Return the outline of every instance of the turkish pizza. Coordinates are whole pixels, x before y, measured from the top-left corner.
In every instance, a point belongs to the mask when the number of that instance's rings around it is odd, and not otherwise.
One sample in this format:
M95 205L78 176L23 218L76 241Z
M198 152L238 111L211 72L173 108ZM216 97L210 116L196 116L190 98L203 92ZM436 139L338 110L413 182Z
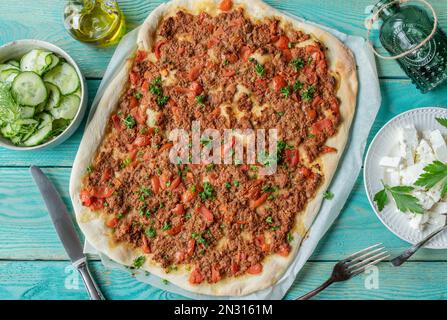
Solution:
M213 0L193 1L175 0L160 6L151 13L140 29L135 53L125 63L108 86L84 135L72 172L70 192L79 225L87 240L99 251L116 261L132 268L140 268L192 292L213 295L244 295L272 286L281 278L296 255L324 199L334 196L327 190L347 141L356 106L357 82L355 61L349 50L334 36L312 25L292 19L259 1ZM174 143L169 138L169 132L179 128L191 132L192 121L200 121L201 128L211 128L222 132L226 129L277 129L278 142L276 148L278 165L275 174L259 175L260 169L268 164L261 161L251 164L196 164L186 161L171 162L169 155ZM210 141L200 141L204 146Z

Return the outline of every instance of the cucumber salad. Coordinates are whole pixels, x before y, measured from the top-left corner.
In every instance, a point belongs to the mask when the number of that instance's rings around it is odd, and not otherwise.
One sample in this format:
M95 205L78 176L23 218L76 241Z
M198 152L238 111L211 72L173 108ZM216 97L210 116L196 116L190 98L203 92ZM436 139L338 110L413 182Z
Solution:
M19 59L10 60L0 65L0 134L11 141L15 145L27 147L38 145L46 142L62 133L69 125L77 113L81 99L80 80L75 69L62 58L51 52L38 49L29 52Z

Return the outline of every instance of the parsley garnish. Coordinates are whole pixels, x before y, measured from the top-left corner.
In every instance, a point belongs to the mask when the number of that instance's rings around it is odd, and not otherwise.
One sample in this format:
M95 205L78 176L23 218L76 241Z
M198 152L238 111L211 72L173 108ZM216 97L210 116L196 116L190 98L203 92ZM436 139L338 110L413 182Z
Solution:
M160 96L158 97L157 98L157 104L162 107L166 105L170 98L167 96Z
M304 101L308 101L312 100L315 92L315 87L313 86L309 86L301 95L301 96Z
M447 127L447 118L435 118L437 122L441 125L445 127Z
M419 203L417 198L409 193L415 189L410 186L399 186L391 187L387 185L382 182L384 189L378 192L374 197L374 202L376 202L379 211L382 211L385 206L389 201L388 192L393 198L399 211L403 212L422 213L425 211Z
M281 89L281 93L286 97L284 98L288 98L290 96L291 90L290 86L286 86Z
M225 188L230 189L231 187L231 183L227 182L225 182Z
M132 129L136 124L136 122L133 116L132 115L128 115L127 117L122 120L124 124L127 128Z
M261 190L263 191L261 192L268 193L272 193L277 191L278 189L279 188L272 186L266 185L264 186L263 186Z
M296 71L298 71L303 68L305 64L304 60L300 59L301 58L296 58L298 59L295 59L290 62L293 67L294 67Z
M131 159L129 158L125 158L127 159L124 159L121 165L121 168L125 168L131 163Z
M202 234L194 232L193 231L192 235L191 235L193 239L197 240L198 243L202 244L206 247L210 246L209 245L206 239L204 238L203 238Z
M441 197L444 197L447 192L447 165L437 160L423 168L424 174L423 172L415 183L416 186L424 187L428 189L432 188L437 184L442 182Z
M137 92L134 93L134 97L139 100L142 98L142 93L137 91Z
M255 71L260 77L264 77L265 75L265 70L264 66L259 63L256 63L255 67Z
M168 285L169 283L170 282L166 279L162 279L162 283L165 285Z
M239 185L239 181L238 180L234 180L233 183L234 186L238 187Z
M169 97L163 95L163 91L161 87L161 83L162 79L161 76L157 76L150 84L149 91L154 95L158 98L157 99L156 101L158 106L162 106L166 105L169 99Z
M323 198L327 200L330 200L334 198L334 194L332 192L328 191L327 191L323 194Z
M214 198L214 191L213 187L209 182L205 182L203 186L203 191L198 193L200 194L199 195L202 200L209 200Z
M298 80L296 80L295 84L293 86L294 91L298 91L302 89L303 88L303 84Z
M138 268L140 268L144 263L146 259L144 256L140 256L136 258L133 262L133 267Z
M223 65L225 66L229 65L230 62L226 59L223 61Z
M271 216L270 216L265 219L266 223L271 224L273 223L273 220Z
M287 242L289 242L293 241L294 238L292 234L289 232L287 235Z
M154 228L152 227L150 227L146 229L145 234L150 238L154 238L156 236L156 232Z
M206 98L205 95L201 94L203 95L200 95L195 97L196 101L199 105L204 105L205 103Z
M170 223L169 222L165 222L162 228L163 231L166 231L171 229L172 227Z
M92 164L90 164L86 169L87 173L92 173L94 169L94 168Z

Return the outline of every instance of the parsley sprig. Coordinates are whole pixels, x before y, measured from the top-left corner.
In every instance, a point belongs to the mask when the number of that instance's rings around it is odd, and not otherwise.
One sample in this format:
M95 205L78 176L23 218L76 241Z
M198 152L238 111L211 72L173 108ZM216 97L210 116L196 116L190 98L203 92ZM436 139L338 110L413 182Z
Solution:
M392 187L382 182L384 189L375 194L374 198L374 202L376 202L379 211L382 211L389 201L389 197L388 194L390 194L394 200L399 211L403 212L407 212L416 213L422 214L424 211L423 207L420 205L417 198L410 194L414 189L413 187L409 186L398 186Z
M447 128L447 118L435 118L438 123L443 126Z
M447 165L437 160L423 168L424 171L415 183L416 186L424 187L429 190L439 183L442 183L441 192L441 198L447 193Z

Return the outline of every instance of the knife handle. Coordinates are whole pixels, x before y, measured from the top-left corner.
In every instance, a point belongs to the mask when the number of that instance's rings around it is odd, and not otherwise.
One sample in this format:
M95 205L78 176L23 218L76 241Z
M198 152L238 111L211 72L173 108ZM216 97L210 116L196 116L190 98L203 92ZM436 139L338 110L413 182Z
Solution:
M105 300L105 299L101 292L99 288L93 279L89 270L86 260L83 261L76 266L76 268L79 272L86 287L91 300Z

